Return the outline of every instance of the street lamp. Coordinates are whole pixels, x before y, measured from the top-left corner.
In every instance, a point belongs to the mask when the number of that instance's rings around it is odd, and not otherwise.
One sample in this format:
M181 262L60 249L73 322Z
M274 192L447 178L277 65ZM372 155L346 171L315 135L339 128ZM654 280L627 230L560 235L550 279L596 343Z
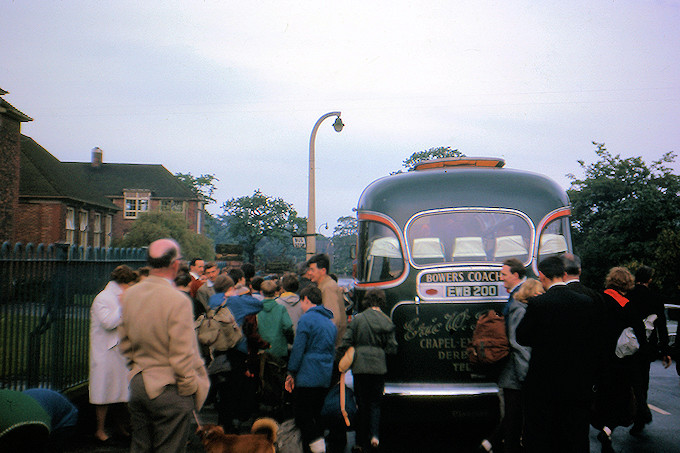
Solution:
M340 118L341 112L329 112L318 119L313 128L310 139L309 150L309 175L308 198L308 208L306 252L307 260L316 253L316 244L315 205L315 140L317 131L321 123L327 118L334 116L336 117L333 127L336 132L340 132L344 125Z

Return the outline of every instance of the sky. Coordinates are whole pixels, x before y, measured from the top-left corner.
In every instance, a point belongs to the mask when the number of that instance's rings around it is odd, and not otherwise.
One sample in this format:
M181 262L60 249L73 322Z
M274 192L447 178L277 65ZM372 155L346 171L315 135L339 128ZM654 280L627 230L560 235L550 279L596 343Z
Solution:
M62 161L89 161L91 148L101 147L105 162L163 164L171 173L212 174L219 179L211 212L218 215L225 200L252 195L256 189L291 203L300 216L307 216L309 140L314 123L327 112L341 111L345 129L336 134L331 117L322 123L315 138L317 226L320 233L331 235L338 217L352 215L363 189L372 181L400 169L411 153L445 145L471 156L503 157L507 167L545 173L567 190L570 181L566 174L584 175L577 161L595 162L594 142L604 142L610 152L624 157L641 156L648 164L670 151L680 153L680 0L627 0L521 1L517 0L375 1L137 1L2 0L0 8L0 87L10 93L2 98L32 118L21 130ZM680 174L680 162L671 167Z

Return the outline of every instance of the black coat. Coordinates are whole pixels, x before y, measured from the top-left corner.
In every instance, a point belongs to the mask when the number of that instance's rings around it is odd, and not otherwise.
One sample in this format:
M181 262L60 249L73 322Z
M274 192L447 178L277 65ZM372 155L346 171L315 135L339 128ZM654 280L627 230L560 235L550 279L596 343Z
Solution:
M636 284L635 288L626 295L630 300L629 305L634 317L638 321L642 321L651 314L656 314L657 318L654 324L655 329L648 341L641 342L641 347L640 351L647 360L654 361L661 355L665 356L669 354L667 322L665 314L665 310L662 298L644 285Z
M596 376L595 363L597 358L598 342L597 331L600 319L597 307L589 297L570 290L564 285L554 285L545 294L529 299L525 315L516 332L517 341L523 345L533 347L525 384L525 390L528 398L537 398L558 401L585 401L592 398L592 391Z

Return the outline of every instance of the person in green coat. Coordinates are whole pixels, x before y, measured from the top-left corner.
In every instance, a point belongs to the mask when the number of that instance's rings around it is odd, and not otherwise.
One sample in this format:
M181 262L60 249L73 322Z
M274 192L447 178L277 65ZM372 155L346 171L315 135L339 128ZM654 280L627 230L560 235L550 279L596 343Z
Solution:
M352 372L354 379L354 392L358 408L358 421L356 431L357 445L360 451L366 451L378 448L379 442L380 403L384 390L385 375L387 371L386 354L393 354L397 352L397 344L395 334L395 326L390 318L381 310L385 305L385 293L381 290L369 290L362 301L361 307L363 311L354 317L343 336L341 344L338 349L338 357L342 357L349 347L355 347L354 360L352 364Z
M285 307L275 301L277 285L273 280L266 280L262 282L260 290L264 296L263 305L263 309L257 314L258 330L261 337L272 346L266 351L276 357L285 360L288 354L288 344L292 344L293 340L293 325L289 315Z

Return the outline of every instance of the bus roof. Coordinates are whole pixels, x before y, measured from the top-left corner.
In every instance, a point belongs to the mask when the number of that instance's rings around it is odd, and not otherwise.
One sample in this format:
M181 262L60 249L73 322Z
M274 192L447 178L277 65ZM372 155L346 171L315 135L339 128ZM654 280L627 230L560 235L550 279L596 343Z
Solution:
M489 207L515 209L527 214L536 224L549 212L569 205L568 195L558 184L548 177L530 172L504 168L500 166L481 166L475 165L444 166L386 176L371 183L363 192L358 203L358 212L371 211L387 214L403 228L408 220L418 212L435 209L461 207ZM494 161L503 162L502 158ZM480 159L465 158L476 161Z

